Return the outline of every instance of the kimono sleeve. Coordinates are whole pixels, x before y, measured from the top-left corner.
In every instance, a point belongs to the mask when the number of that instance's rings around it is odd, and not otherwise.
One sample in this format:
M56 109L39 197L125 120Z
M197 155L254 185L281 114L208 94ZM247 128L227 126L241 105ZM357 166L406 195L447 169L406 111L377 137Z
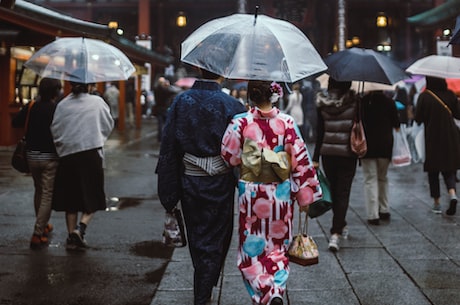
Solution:
M160 201L164 208L168 211L172 211L182 197L182 186L181 179L183 170L182 159L183 154L177 144L175 136L175 129L176 121L175 108L172 106L167 118L163 131L159 158L155 172L158 176L158 193Z

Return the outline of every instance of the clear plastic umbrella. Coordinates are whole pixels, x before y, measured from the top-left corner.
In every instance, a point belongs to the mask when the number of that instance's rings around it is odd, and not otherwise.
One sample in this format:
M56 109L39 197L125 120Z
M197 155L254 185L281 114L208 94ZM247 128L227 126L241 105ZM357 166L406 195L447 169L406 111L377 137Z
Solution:
M291 83L309 76L317 74L327 69L316 49L302 31L289 22L262 15L236 14L229 16L212 20L203 25L192 33L181 45L181 61L196 66L231 79L258 80L267 80L287 82Z
M442 78L453 78L457 79L460 78L460 58L456 57L449 56L435 55L429 55L418 60L408 67L406 71L413 74Z
M33 55L25 64L26 67L32 70L40 76L82 83L92 83L121 80L125 80L129 78L136 69L124 53L117 48L111 45L99 40L80 37L72 37L70 38L60 38L42 48Z

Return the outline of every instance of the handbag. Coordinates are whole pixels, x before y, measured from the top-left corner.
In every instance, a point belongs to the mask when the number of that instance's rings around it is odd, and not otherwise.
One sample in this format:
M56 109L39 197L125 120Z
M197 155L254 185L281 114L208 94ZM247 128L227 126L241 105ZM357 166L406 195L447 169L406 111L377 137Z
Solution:
M361 120L360 109L360 101L357 102L357 107L350 136L350 142L351 150L360 158L364 156L367 152L367 143L364 128Z
M308 223L308 213L305 213L304 221L302 223L302 212L299 211L299 229L298 233L294 237L288 248L288 256L290 261L297 264L304 266L308 266L320 263L319 262L319 253L318 248L315 242L312 237L308 235L307 231Z
M183 247L187 245L185 233L185 228L182 213L180 208L175 207L172 212L166 212L165 217L164 223L163 238L163 242L166 246L175 247Z
M31 103L29 107L28 107L24 131L24 135L18 142L12 156L11 163L12 167L21 173L29 173L30 171L28 164L27 157L26 143L25 134L27 131L30 111L35 101L31 101Z
M331 209L332 209L332 198L329 181L322 170L318 168L317 171L317 175L320 185L322 192L322 198L316 201L309 205L308 212L308 216L311 218L319 217Z

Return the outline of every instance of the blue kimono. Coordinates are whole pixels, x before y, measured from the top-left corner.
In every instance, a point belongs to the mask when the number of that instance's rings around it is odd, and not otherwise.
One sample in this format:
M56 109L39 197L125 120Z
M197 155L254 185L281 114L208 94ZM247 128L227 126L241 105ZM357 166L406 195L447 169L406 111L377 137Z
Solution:
M195 305L204 305L212 295L212 289L217 283L230 244L233 227L233 213L236 178L231 172L213 176L192 176L184 174L183 155L188 153L198 157L220 156L222 137L229 123L234 115L246 111L245 107L237 100L223 92L221 87L217 82L208 80L197 80L191 89L177 96L170 107L163 131L159 159L156 171L158 175L158 192L160 200L167 211L172 210L180 200L187 231L187 236L194 269L194 289Z

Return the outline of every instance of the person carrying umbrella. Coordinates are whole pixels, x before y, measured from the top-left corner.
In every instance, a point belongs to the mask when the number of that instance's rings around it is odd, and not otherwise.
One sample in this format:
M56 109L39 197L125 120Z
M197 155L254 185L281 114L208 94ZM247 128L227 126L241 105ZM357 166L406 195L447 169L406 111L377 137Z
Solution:
M213 287L217 284L230 244L233 225L234 194L236 183L234 174L225 165L220 155L221 140L228 123L235 114L247 111L239 101L222 91L221 84L225 78L204 69L200 69L202 78L195 81L192 88L176 96L168 111L161 139L160 154L156 170L158 177L158 192L161 203L168 212L172 211L180 200L185 222L189 249L192 258L194 273L194 305L203 305L211 300ZM223 56L224 50L214 49L216 56Z
M100 96L88 94L89 84L71 81L71 93L58 103L51 126L51 130L59 159L59 165L56 175L52 208L56 211L65 211L67 228L69 234L66 243L66 250L79 250L88 247L85 238L86 228L97 210L106 210L106 198L104 190L103 147L114 126L114 122L107 104ZM82 68L74 71L75 75L86 73ZM78 212L83 213L78 224Z
M428 173L428 177L430 190L430 194L434 201L432 209L433 213L441 213L439 177L440 172L442 174L449 194L449 207L446 211L446 215L454 215L456 212L457 201L456 188L456 170L460 168L460 139L458 127L455 124L453 118L460 119L460 113L459 104L457 98L453 92L447 88L447 84L444 78L426 76L426 90L420 94L416 105L415 120L418 124L423 123L425 130L425 148L426 156L424 164L424 171Z
M332 226L330 230L331 236L329 242L329 250L338 252L339 248L340 237L346 238L348 234L346 218L353 179L356 171L357 155L352 152L350 145L350 135L359 98L351 88L351 81L338 81L331 77L329 77L328 92L319 92L317 96L318 122L317 131L317 136L313 159L315 167L319 167L319 160L321 155L322 166L330 184L333 206L333 213Z

